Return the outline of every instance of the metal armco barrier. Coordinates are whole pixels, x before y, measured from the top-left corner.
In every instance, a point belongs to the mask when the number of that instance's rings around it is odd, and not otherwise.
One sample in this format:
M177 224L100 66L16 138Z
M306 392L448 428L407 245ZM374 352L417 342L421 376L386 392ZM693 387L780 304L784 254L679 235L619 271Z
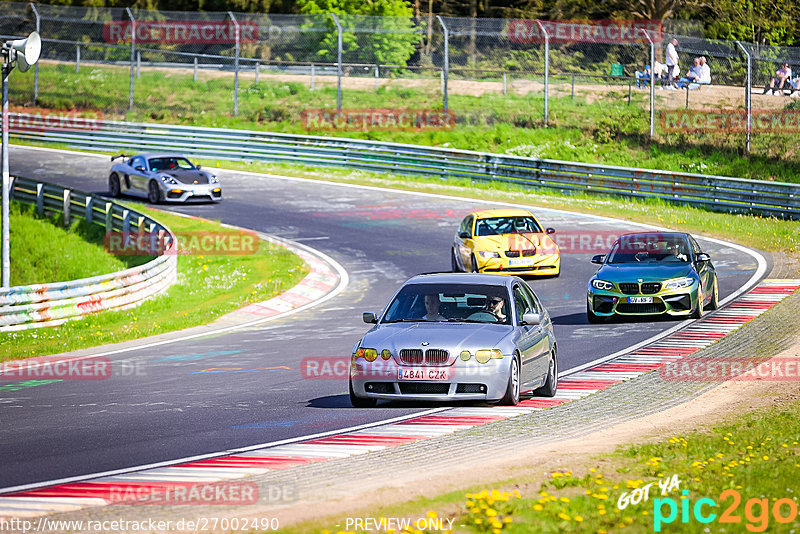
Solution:
M74 216L84 217L88 222L105 227L106 231L151 232L158 234L169 244L163 254L143 265L118 272L73 281L12 287L0 290L0 331L11 331L58 325L94 312L111 309L124 309L136 306L144 300L165 291L177 278L176 238L170 230L143 214L115 203L74 190L66 189L56 185L16 177L12 189L12 199L36 205L39 216L63 212L66 224Z
M515 183L533 188L548 188L566 192L602 193L637 198L657 198L672 202L735 212L750 212L796 219L800 218L800 185L778 182L748 180L728 177L569 162L451 149L353 139L239 130L71 118L63 122L54 117L13 113L10 123L11 137L21 140L58 143L81 149L108 151L176 151L200 157L234 160L251 160L333 166L383 172Z

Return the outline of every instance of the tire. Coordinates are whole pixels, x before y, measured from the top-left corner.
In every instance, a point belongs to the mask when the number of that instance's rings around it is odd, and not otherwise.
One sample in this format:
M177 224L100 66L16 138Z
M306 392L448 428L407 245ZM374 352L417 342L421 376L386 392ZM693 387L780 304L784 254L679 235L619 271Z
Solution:
M455 250L451 248L451 271L455 273L456 272L460 272L460 270L457 263L455 255Z
M709 310L716 310L719 305L719 299L718 280L715 274L712 292L712 297L708 307Z
M599 324L603 322L604 321L603 317L601 317L597 315L592 311L591 307L587 302L587 318L589 323L592 324Z
M471 257L471 272L474 273L478 273L477 261L475 256L474 253Z
M349 390L350 402L353 407L358 408L374 408L377 404L377 399L365 398L360 398L355 395L352 387L352 383L349 383Z
M536 396L553 397L556 395L558 382L558 371L557 352L555 346L551 352L551 356L547 378L543 386L533 391Z
M520 380L519 359L516 353L512 359L511 366L509 373L509 378L505 395L499 402L500 405L514 406L519 403L520 391Z
M151 180L148 186L148 201L152 204L156 204L160 203L161 199L161 192L156 182Z
M692 318L697 319L701 319L704 314L704 302L705 296L703 295L702 288L699 288L698 291L697 305L692 314Z
M121 189L119 176L115 173L112 173L109 178L109 195L115 198L119 197L121 193Z

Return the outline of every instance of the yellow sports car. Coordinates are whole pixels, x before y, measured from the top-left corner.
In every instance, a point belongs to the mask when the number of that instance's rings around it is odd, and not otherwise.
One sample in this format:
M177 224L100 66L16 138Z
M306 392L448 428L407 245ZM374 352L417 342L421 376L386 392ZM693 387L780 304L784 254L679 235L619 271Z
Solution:
M455 237L451 253L452 270L488 273L509 273L527 275L558 276L560 272L560 258L558 246L549 235L556 231L551 227L544 230L536 218L528 211L521 209L495 209L473 212L466 216L462 221Z

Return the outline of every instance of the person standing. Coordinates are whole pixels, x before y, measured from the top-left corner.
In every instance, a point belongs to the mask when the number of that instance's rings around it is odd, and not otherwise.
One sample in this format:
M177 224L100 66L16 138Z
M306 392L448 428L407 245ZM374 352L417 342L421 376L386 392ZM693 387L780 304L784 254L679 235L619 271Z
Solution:
M677 78L679 61L677 50L678 40L674 37L668 44L666 48L667 81L668 85L666 88L676 90L674 83L676 76Z

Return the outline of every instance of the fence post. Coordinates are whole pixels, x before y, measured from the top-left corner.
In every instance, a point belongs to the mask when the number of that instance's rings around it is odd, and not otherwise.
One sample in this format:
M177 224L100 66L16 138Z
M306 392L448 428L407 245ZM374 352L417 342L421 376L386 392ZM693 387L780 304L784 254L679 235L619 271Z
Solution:
M198 73L198 60L196 56L194 58L193 82L197 83Z
M36 188L36 195L37 215L40 217L44 217L44 184L40 183L37 183Z
M336 14L331 13L331 15L337 28L337 102L337 112L341 112L342 96L342 91L341 87L343 70L342 72L342 52L343 44L342 27Z
M239 78L239 67L240 45L240 27L233 13L230 10L228 13L235 27L235 52L234 69L235 73L234 80L234 110L233 115L238 117L238 100Z
M571 76L571 98L574 102L575 94L575 76L573 73Z
M654 136L654 127L655 105L655 86L654 88L655 76L654 72L655 66L655 46L653 41L650 36L648 31L642 28L640 29L649 43L650 47L650 132L649 132L651 140Z
M503 72L503 95L506 95L507 93L507 73L505 72Z
M549 36L540 20L537 19L536 22L545 38L544 65L544 126L548 126L549 104Z
M737 39L736 43L745 55L747 60L747 68L745 90L746 123L746 144L745 151L749 156L751 149L752 112L751 98L752 76L751 72L752 62L751 55Z
M631 104L632 92L632 81L629 77L628 82L629 87L628 96L628 100L627 104L629 105ZM687 97L687 102L688 100L688 95Z
M131 8L125 8L128 15L131 21L131 45L130 68L129 100L129 109L132 110L134 105L134 92L135 60L136 52L135 48L136 36L136 21L130 9Z
M443 105L444 111L448 111L448 90L449 68L449 30L445 24L441 16L437 15L437 19L443 30L444 44L443 85Z
M315 65L312 63L310 67L311 83L310 91L311 90L313 92L315 88Z
M136 78L140 78L141 57L141 55L140 51L137 51L136 62Z
M93 223L93 196L86 196L85 201L84 218L89 225Z
M686 90L686 94L685 109L688 110L689 108L689 84L687 83L685 88Z
M78 73L80 69L81 51L81 47L79 43L77 46L76 44L76 73Z
M259 81L260 63L258 62L256 62L255 69L255 84L257 85Z
M67 189L63 189L63 202L62 207L64 218L64 226L69 228L71 217L71 190Z
M375 66L374 72L375 84L375 90L377 91L379 87L379 67L377 63Z
M35 63L34 76L34 97L33 99L35 105L38 99L39 77L39 62ZM41 35L40 22L40 16L36 7L32 2L29 4L35 17L36 21L35 25L37 33Z
M105 207L105 230L107 234L113 231L113 202L106 202Z

